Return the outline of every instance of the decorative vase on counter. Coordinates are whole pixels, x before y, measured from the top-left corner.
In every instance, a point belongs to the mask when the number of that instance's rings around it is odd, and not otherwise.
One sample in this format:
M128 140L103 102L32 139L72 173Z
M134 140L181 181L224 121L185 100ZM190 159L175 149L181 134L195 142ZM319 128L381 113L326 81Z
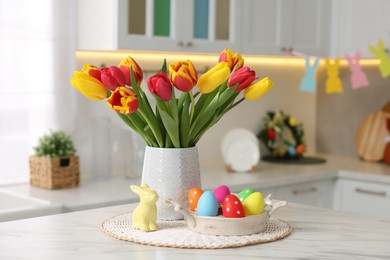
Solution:
M187 196L190 189L196 187L201 187L198 152L197 147L183 148L157 148L146 146L145 151L144 164L142 174L142 183L146 183L152 189L158 193L159 199L157 202L157 218L161 220L170 220L183 219L182 214L175 212L173 207L166 203L166 198L169 198L179 203L184 208L188 208Z

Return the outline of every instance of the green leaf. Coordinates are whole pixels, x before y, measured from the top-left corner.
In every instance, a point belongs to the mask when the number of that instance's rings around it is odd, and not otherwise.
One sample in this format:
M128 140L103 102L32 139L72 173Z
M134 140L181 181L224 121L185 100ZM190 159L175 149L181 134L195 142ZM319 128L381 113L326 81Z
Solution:
M180 123L179 130L180 128L180 138L182 147L188 147L189 141L190 122L189 115L189 111L190 102L186 101L183 106Z
M162 121L172 142L175 148L180 148L180 144L179 133L178 125L174 120L166 111L162 110L160 110L160 114L162 119Z
M162 67L160 71L163 72L168 75L168 72L166 59L164 59L164 61Z
M208 123L212 120L215 115L215 111L217 110L218 106L218 92L217 94L208 104L205 109L201 111L201 113L194 120L191 124L190 133L190 140L193 140L199 133L202 129L202 128L207 127Z
M219 91L217 87L215 90L207 94L202 94L197 101L195 107L193 118L195 118L196 119L199 115L207 106L214 98L218 93Z

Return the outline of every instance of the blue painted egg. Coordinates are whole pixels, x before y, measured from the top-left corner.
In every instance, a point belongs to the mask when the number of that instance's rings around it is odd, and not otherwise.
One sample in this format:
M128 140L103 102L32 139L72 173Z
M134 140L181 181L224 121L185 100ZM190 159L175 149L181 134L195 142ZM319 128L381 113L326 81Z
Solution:
M218 214L218 203L216 198L212 191L205 191L199 199L198 202L196 211L197 215L202 216L217 216Z
M288 147L288 152L290 156L295 156L296 155L296 151L295 147L291 146Z

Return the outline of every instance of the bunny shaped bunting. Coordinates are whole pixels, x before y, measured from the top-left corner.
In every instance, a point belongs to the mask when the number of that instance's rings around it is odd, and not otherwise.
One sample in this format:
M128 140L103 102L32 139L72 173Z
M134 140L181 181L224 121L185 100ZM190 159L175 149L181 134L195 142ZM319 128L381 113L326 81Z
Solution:
M384 47L384 43L382 40L378 40L377 46L378 44L378 49L371 45L370 44L369 49L380 61L379 69L382 76L384 78L388 77L390 74L390 60Z
M319 59L320 58L316 57L312 67L310 63L310 59L307 55L305 58L306 62L306 70L305 75L301 82L300 86L300 90L304 92L315 92L316 90L316 86L315 73L319 63Z
M343 88L342 83L339 77L339 64L340 60L341 59L337 58L333 61L335 62L330 62L329 58L325 60L326 64L326 68L328 77L326 83L326 93L328 94L335 93L339 93L343 92Z
M366 75L362 70L360 65L360 61L361 55L359 51L357 51L354 57L351 57L351 56L347 54L345 58L348 62L351 73L351 85L352 89L356 89L364 87L367 87L369 84Z

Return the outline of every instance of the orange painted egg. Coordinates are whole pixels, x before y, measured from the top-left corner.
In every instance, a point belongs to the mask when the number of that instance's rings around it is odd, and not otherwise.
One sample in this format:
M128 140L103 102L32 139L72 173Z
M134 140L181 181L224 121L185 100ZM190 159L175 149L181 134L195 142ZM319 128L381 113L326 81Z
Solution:
M188 196L188 203L192 211L196 211L197 206L199 199L203 193L203 191L201 189L197 188L193 188L189 191Z
M304 146L305 145L301 144L297 146L296 149L296 153L299 154L303 154L304 150Z

